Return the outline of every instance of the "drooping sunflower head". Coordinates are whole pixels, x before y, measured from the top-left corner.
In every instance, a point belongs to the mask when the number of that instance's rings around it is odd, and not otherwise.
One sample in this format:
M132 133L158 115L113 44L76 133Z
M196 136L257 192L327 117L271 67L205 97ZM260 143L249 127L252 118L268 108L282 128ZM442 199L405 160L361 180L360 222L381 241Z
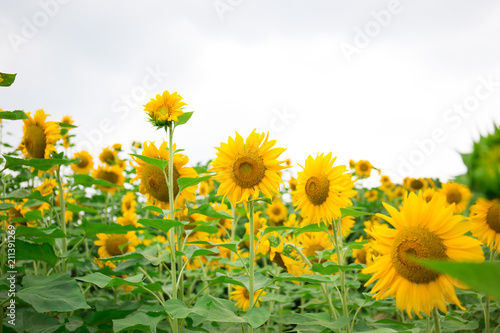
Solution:
M78 159L77 158L81 159L79 163L73 164L72 163L71 167L74 173L81 174L88 174L93 168L93 157L86 151L81 151L74 154L74 159Z
M497 253L500 253L500 199L488 200L483 198L479 198L469 211L471 211L470 220L472 222L471 231L474 236L487 245L491 250L495 249Z
M314 159L310 155L306 160L302 171L298 173L298 181L297 190L292 193L293 204L296 206L296 210L301 209L301 215L307 217L312 221L318 222L323 221L328 222L341 216L340 209L352 205L350 198L358 193L353 189L354 183L351 173L346 173L347 170L345 166L338 166L332 167L336 159L330 152L327 156L319 155Z
M126 234L108 234L98 233L96 236L99 238L93 243L97 246L99 246L98 252L99 258L107 258L124 254L130 252L134 252L136 247L140 242L136 235L134 231L131 231Z
M266 212L268 216L270 224L271 225L273 226L281 224L286 220L288 211L287 207L286 207L280 199L276 197L272 200L272 204L267 207Z
M177 92L171 93L168 91L164 91L162 95L157 94L155 99L151 99L144 107L150 118L150 120L155 126L162 127L170 122L174 121L178 121L178 117L183 114L182 107L188 104L182 102L182 98Z
M468 187L457 183L449 182L450 183L443 184L440 193L446 197L446 206L450 205L455 204L455 213L459 214L463 212L467 207L469 203L470 198L472 194Z
M169 193L165 176L166 174L168 178L168 167L163 171L157 166L149 164L137 158L133 157L137 165L130 164L136 169L136 177L130 181L132 182L140 178L141 182L139 188L140 193L147 195L147 203L165 209L169 209ZM197 172L192 168L184 166L189 162L189 158L182 154L174 154L173 169L174 198L177 197L177 208L181 208L185 200L194 201L196 197L196 186L192 186L185 189L179 193L179 188L177 180L182 177L187 177L194 178L198 176ZM144 142L142 155L168 161L169 157L167 142L163 141L158 149L153 142ZM172 149L176 150L175 143Z
M464 221L463 216L453 214L453 206L444 207L446 199L442 196L436 196L427 203L422 192L418 194L411 193L404 201L400 210L384 203L384 206L391 216L377 214L395 228L378 226L367 232L373 239L372 248L380 254L371 266L366 268L363 273L374 274L366 285L377 281L372 291L377 299L395 296L398 309L407 311L411 317L413 310L419 317L421 312L429 316L432 308L437 308L446 313L446 302L458 305L463 309L455 293L454 286L463 286L450 277L430 270L421 265L414 262L413 257L424 259L479 262L484 261L484 256L478 240L464 235L470 230L470 225Z
M216 148L218 150L217 157L212 163L211 171L218 173L214 179L220 182L217 195L227 196L233 205L235 205L240 202L246 202L250 197L257 198L260 192L265 196L270 198L275 194L279 192L279 186L283 182L281 178L281 170L287 167L282 165L283 161L278 161L279 156L286 150L283 148L271 148L275 145L276 141L272 140L268 141L268 135L256 133L255 129L248 137L245 142L237 132L235 139L229 137L228 143L221 143L221 146Z
M371 173L371 171L373 167L369 161L363 160L359 160L355 165L355 172L358 177L363 178L367 177L366 178L370 177Z
M96 179L104 180L119 186L107 186L97 185L96 187L108 193L112 194L123 185L125 179L123 175L123 169L116 165L112 166L105 165L101 165L92 173L92 177Z
M53 121L46 121L46 118L51 115L46 114L41 108L35 114L32 118L30 112L26 113L29 119L23 119L24 124L23 131L24 133L22 142L20 146L25 157L30 158L46 159L51 157L49 156L56 151L54 144L61 138L59 125Z
M118 164L118 160L117 153L114 149L110 149L109 147L105 147L99 156L100 161L110 166L116 165Z
M249 307L250 302L250 298L248 290L244 287L239 286L235 285L232 285L233 289L230 299L234 301L236 301L236 306L244 311L247 311ZM267 293L263 290L262 294L260 289L254 292L254 299L255 305L256 307L260 307L260 303L261 299L260 296L256 303L255 301L259 295L262 297Z
M11 221L16 218L24 218L25 215L28 211L28 209L24 207L24 202L18 202L10 200L5 200L4 203L15 205L6 211L6 215L8 216L8 220Z

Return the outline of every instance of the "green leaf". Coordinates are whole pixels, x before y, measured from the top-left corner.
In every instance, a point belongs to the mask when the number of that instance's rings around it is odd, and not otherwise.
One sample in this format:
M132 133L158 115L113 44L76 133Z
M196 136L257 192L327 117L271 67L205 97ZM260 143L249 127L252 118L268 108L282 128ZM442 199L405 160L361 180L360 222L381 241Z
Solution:
M4 321L4 325L13 329L17 332L22 333L26 332L37 333L51 333L56 331L61 325L59 321L53 317L46 314L34 312L32 309L26 308L27 309L17 310L16 316L15 325L8 324L7 320Z
M23 278L23 288L17 294L18 297L32 306L38 312L67 312L79 309L88 309L90 308L86 302L75 280L70 277L68 273L60 273L47 276L32 276L28 275Z
M147 210L153 211L161 215L164 215L163 210L160 208L155 206L149 205L150 206L145 206L144 209Z
M139 219L137 222L145 226L151 227L163 231L166 235L170 229L174 227L183 226L189 222L184 222L172 220L164 219Z
M164 307L166 312L174 318L180 319L181 318L185 318L191 314L191 310L187 308L186 304L183 302L179 300L175 299L170 299L166 301L165 300Z
M263 236L271 232L285 230L295 229L299 229L299 227L287 226L277 226L275 227L267 227L262 234L262 236Z
M206 320L218 322L233 323L246 323L247 319L243 317L238 316L235 312L235 308L234 303L225 299L216 298L212 296L208 295L204 295L198 299L194 307L195 312Z
M141 228L137 228L131 225L127 225L123 226L118 224L113 224L107 225L100 223L90 222L84 219L80 228L85 232L85 236L88 238L92 237L99 233L114 234L125 234L130 231L134 231L141 230Z
M226 248L230 250L235 253L238 253L237 246L238 248L239 242L235 242L219 243L204 241L192 241L194 242L189 242L189 244L193 244L208 245L218 246Z
M252 328L257 328L261 326L270 318L270 314L268 310L266 308L262 307L255 307L246 312L246 317L248 318L248 322Z
M58 122L58 123L60 127L69 129L73 128L77 128L77 126L67 123Z
M328 232L328 227L327 225L323 223L321 224L314 223L305 226L298 229L294 232L294 235L297 236L303 233L308 232Z
M338 278L338 275L334 276L328 276L310 275L306 274L299 276L294 276L288 273L282 273L278 276L274 276L274 280L279 281L296 281L314 283L331 283L335 282Z
M204 232L210 234L214 234L218 232L219 232L219 230L216 226L210 225L198 225L191 231L194 232Z
M376 215L374 214L369 212L361 211L356 210L351 208L341 208L342 217L351 216L355 217L367 215Z
M250 200L256 202L260 201L264 202L270 205L272 205L272 199L267 197L259 197L256 199L255 199Z
M4 202L0 203L0 211L3 211L8 210L14 207L15 207L15 205L11 203L7 203Z
M83 212L90 213L96 213L98 212L96 209L73 204L67 202L67 210L68 210L75 213Z
M322 264L318 263L313 264L313 265L311 269L312 271L317 272L323 275L331 275L336 273L340 271L347 271L351 270L355 271L359 269L364 269L363 265L356 263L352 263L346 266L339 265L333 262L326 262Z
M14 81L16 77L17 73L15 74L0 73L0 78L3 80L0 82L0 86L11 86Z
M151 165L157 166L158 167L163 170L168 166L168 162L167 160L159 159L141 155L135 154L129 154Z
M187 123L193 114L193 112L184 112L182 115L178 116L178 121L174 122L175 125L174 126L176 127Z
M18 239L17 238L15 242L16 246L16 260L33 260L44 261L50 264L54 268L58 260L58 259L54 251L53 247L48 244L35 244L29 243Z
M100 260L104 261L111 260L117 260L136 259L140 259L144 258L149 261L156 266L167 259L170 256L168 251L163 252L159 257L158 254L157 248L149 246L151 247L147 247L143 250L139 248L135 252L131 252L121 255L115 256L108 258L101 258Z
M183 252L186 257L188 261L196 257L201 256L208 255L217 254L220 252L218 248L207 249L201 248L195 245L190 245L185 248Z
M59 165L68 165L78 163L80 159L75 159L71 160L67 159L41 159L35 158L27 159L21 159L3 155L6 160L6 164L3 169L9 168L13 168L19 166L25 166L32 167L38 170L47 171L54 166Z
M113 332L120 332L125 330L129 331L133 331L137 330L145 332L151 332L155 333L157 332L156 328L159 322L165 319L165 316L161 315L156 317L153 317L141 312L136 312L130 316L122 319L113 319Z
M188 216L195 213L201 214L210 217L224 219L231 219L235 218L223 211L217 211L209 204L204 204L197 208L188 208Z
M496 263L467 263L444 261L437 261L416 259L417 262L437 272L449 275L461 281L473 289L495 297L496 298L500 299L500 264Z
M111 277L97 272L82 277L78 277L74 279L86 282L92 283L96 285L100 288L104 288L123 285L142 286L142 281L144 276L143 274L139 274L129 277L125 278Z
M192 168L199 174L201 174L208 173L208 169L206 167L200 166L196 166Z
M108 187L119 187L119 185L114 184L105 180L97 179L94 178L89 175L79 174L73 176L74 180L73 185L81 185L85 187L92 187L92 185L98 185Z
M0 112L0 119L16 120L29 119L29 118L23 111L17 110L15 111L6 111Z
M320 326L327 328L331 330L338 330L344 327L349 324L349 318L342 316L335 320L330 318L327 312L323 312L319 313L308 313L300 314L296 313L284 314L280 320L282 323L291 324L303 325Z
M30 194L30 192L28 190L21 188L10 193L6 196L1 199L20 199L28 197Z
M24 226L20 226L16 228L16 237L25 237L31 240L38 238L62 238L66 237L63 231L58 228L54 226L46 228L36 228Z
M192 178L190 177L182 177L177 179L177 182L179 186L179 190L178 191L179 193L183 191L185 189L189 187L198 185L198 184L211 178L213 176L209 175L208 176Z

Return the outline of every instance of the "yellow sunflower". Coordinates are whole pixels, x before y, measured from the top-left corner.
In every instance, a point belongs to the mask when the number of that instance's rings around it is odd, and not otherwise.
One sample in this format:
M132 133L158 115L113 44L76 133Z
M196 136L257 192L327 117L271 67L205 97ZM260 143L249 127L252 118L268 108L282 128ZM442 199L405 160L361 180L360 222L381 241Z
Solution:
M470 228L470 224L463 221L465 217L458 215L453 215L453 206L445 207L446 199L442 196L437 196L427 203L421 191L419 194L411 193L404 201L400 210L383 203L390 216L379 215L395 228L374 227L369 233L374 239L372 246L380 255L376 258L371 266L364 269L363 273L374 274L366 285L377 281L371 292L375 294L376 300L395 296L398 309L407 311L408 315L412 317L412 310L420 317L420 312L429 316L432 309L437 308L447 314L446 302L457 305L464 310L455 293L455 286L463 288L463 285L447 275L436 273L410 260L408 254L424 259L478 262L484 261L483 251L478 240L464 235Z
M256 253L265 255L269 254L270 260L272 261L277 253L283 252L284 245L284 241L281 235L280 235L276 231L265 234L260 240L258 244L258 248L256 249Z
M250 299L249 292L246 288L240 286L232 285L232 290L230 299L234 301L236 301L236 306L244 311L247 311L249 307L250 303ZM260 303L261 299L260 297L259 298L255 303L255 300L259 295L263 297L266 293L264 290L261 295L261 289L260 289L254 292L254 299L255 305L256 307L260 307Z
M365 198L369 201L367 202L373 202L377 200L378 198L378 191L374 189L367 191L364 194Z
M373 167L369 161L363 160L359 160L355 165L355 173L361 178L366 177L366 178L370 177L371 171Z
M24 218L25 215L28 211L28 209L24 207L24 202L17 203L17 202L10 200L5 200L4 203L9 203L14 205L15 206L7 210L6 215L9 216L9 221L11 221L15 218Z
M380 180L381 184L381 187L380 187L383 191L387 191L391 190L394 186L394 185L391 180L389 176L383 175Z
M330 238L326 232L306 232L301 234L297 238L298 244L302 249L303 254L307 257L319 254L316 252L320 252L325 250L334 248L334 244L332 243Z
M86 151L82 151L75 153L73 158L75 159L80 158L81 160L79 163L73 164L72 163L71 167L74 173L79 174L88 174L93 168L93 157Z
M95 246L99 246L98 251L99 258L107 258L135 251L135 246L137 246L140 242L136 235L134 231L131 231L126 234L107 234L99 233L97 234L98 240L94 241Z
M291 177L289 181L289 185L290 191L295 191L296 189L297 184L298 186L297 180L293 177Z
M138 223L137 224L138 219L135 212L132 211L124 212L122 217L118 217L116 222L121 225L123 226L128 225L132 225L136 227L142 227L142 225Z
M421 178L415 179L417 178L411 178L407 177L403 180L403 184L409 191L414 192L416 192L420 190L424 190L428 187L428 183L425 179Z
M39 109L32 118L30 112L26 113L29 119L23 119L24 124L23 131L24 132L22 141L19 148L22 149L23 155L28 158L35 158L46 159L50 158L51 154L56 152L55 144L60 137L61 139L59 124L53 121L46 121L46 118L51 115L46 114L42 109ZM43 171L39 171L39 176L43 175ZM48 171L52 172L55 168Z
M63 145L65 148L69 148L70 145L69 136L68 132L66 132L63 136ZM74 123L72 119L72 116L68 115L67 115L62 118L61 123L72 125ZM66 130L69 131L70 128L65 128Z
M121 205L121 210L122 214L124 214L128 212L134 212L135 214L137 203L135 199L135 194L132 192L127 192L123 198Z
M454 203L455 205L455 213L458 214L462 213L467 207L469 203L470 198L472 194L468 187L457 183L449 182L450 183L443 184L440 193L446 197L446 206L450 205Z
M438 192L433 188L427 188L427 189L423 191L423 195L427 203L428 202L432 200L434 196L438 195Z
M352 257L356 260L353 262L364 264L368 267L373 263L373 255L372 250L369 243L365 243L361 249L353 249L352 252ZM355 242L360 242L364 241L363 237L359 237Z
M110 166L112 166L118 164L118 160L117 153L114 149L110 149L109 147L105 147L99 156L100 161Z
M56 188L58 185L56 179L50 178L46 178L42 183L42 184L35 188L38 190L42 196L46 196L53 193L55 187Z
M104 180L119 186L120 187L113 186L105 186L97 185L96 187L108 193L113 194L116 190L123 185L125 179L123 175L123 170L116 165L112 166L104 166L100 165L91 175L96 179Z
M140 179L141 183L139 187L139 191L147 196L147 204L154 205L163 209L169 209L169 193L164 173L158 166L148 164L137 158L133 157L134 161L139 165L130 164L136 169L137 176L130 182ZM196 197L196 186L192 186L185 189L179 193L179 188L177 180L182 177L189 177L194 178L198 176L194 168L184 167L189 161L188 157L182 154L174 154L173 168L174 184L174 198L177 197L177 208L181 208L185 200L194 201ZM159 148L155 146L154 142L144 143L142 155L158 159L169 160L169 154L167 142L163 141ZM168 175L168 166L165 170L165 174ZM175 143L172 149L176 150Z
M496 253L500 253L500 202L498 198L491 201L481 198L479 198L471 208L470 220L472 223L471 231L474 237L476 237L492 249L496 249Z
M217 149L217 157L212 163L212 171L218 174L213 178L220 182L217 195L227 196L234 206L240 202L246 202L250 197L257 198L261 191L265 197L270 197L279 192L279 187L282 182L281 175L281 170L287 167L281 165L284 161L278 161L279 156L286 150L283 148L272 148L276 142L275 140L268 141L268 135L255 133L255 129L248 137L245 142L236 131L236 140L230 137L227 144L223 142Z
M149 115L151 120L154 124L158 126L162 126L172 121L178 121L178 117L184 113L181 108L187 104L182 101L182 97L176 92L172 93L172 94L165 90L162 95L158 94L156 95L156 99L152 99L144 106L146 111Z
M275 198L272 200L272 204L268 206L266 210L266 214L268 215L269 221L271 226L274 226L282 224L286 219L287 217L288 210L287 208L279 198Z
M324 221L328 222L341 216L340 208L343 208L352 205L350 198L358 193L353 189L354 182L350 173L346 173L347 170L345 166L339 166L333 167L336 157L332 158L332 154L330 152L328 155L318 154L315 160L310 155L305 162L305 166L302 171L298 173L298 181L297 190L292 193L293 204L296 206L296 211L301 208L301 215L306 216L312 221Z
M214 183L212 178L209 178L209 179L200 183L199 186L198 192L200 196L207 197L213 190L214 192ZM202 175L200 176L204 176L206 175Z

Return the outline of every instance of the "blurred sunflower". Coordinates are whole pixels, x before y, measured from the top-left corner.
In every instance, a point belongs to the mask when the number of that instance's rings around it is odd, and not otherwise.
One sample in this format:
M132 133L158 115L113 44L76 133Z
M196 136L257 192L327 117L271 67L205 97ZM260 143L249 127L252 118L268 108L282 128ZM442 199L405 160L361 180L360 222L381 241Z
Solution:
M216 147L217 151L217 157L212 163L212 167L211 171L218 174L213 178L220 182L217 195L227 196L234 206L240 202L246 202L250 197L257 198L261 191L265 197L270 197L279 192L279 187L282 182L281 170L287 167L282 165L283 161L278 161L279 156L286 150L283 148L271 148L275 145L276 141L268 141L268 135L256 133L254 129L245 141L236 131L236 139L229 138L228 143L221 143L221 147Z
M165 210L169 208L169 192L164 173L159 167L147 163L135 157L131 157L138 165L131 164L136 170L137 176L130 181L132 182L140 178L141 182L139 188L140 193L147 195L147 204L154 205ZM192 186L185 189L179 193L179 188L177 180L182 177L189 177L194 178L199 176L193 168L184 166L189 162L189 158L182 154L174 154L173 169L174 199L177 198L177 208L181 208L185 200L194 201L196 197L196 186ZM159 148L155 146L154 142L144 143L142 155L145 156L168 161L169 157L167 142L163 141ZM165 173L168 177L168 168L165 168ZM174 144L172 149L176 150L176 145Z
M389 176L383 175L380 180L381 184L380 188L384 191L386 192L390 190L394 187L394 185L391 180Z
M355 165L355 171L356 175L361 178L366 177L366 178L370 177L371 173L371 171L373 167L369 161L363 160L359 160Z
M324 221L328 222L341 216L340 208L343 208L352 205L350 198L358 193L353 189L354 183L351 173L346 173L347 170L345 166L339 166L333 167L336 157L332 158L332 154L330 152L328 155L318 154L315 160L310 155L305 162L305 166L302 171L298 173L298 181L297 190L292 193L293 203L297 210L301 209L301 215L306 216L312 221Z
M156 126L163 126L172 121L178 121L178 117L183 114L182 107L188 104L182 102L182 98L177 92L171 93L168 91L164 91L162 95L158 94L156 95L156 99L151 99L144 107L150 118L150 121Z
M81 151L76 153L75 153L73 158L75 159L79 158L82 160L78 163L70 165L74 173L79 174L89 174L89 173L93 168L93 157L86 151Z
M127 192L124 196L122 200L121 206L121 210L122 214L124 214L128 212L134 212L135 214L137 203L135 199L135 194L132 192Z
M114 149L110 149L109 147L105 147L99 156L100 161L110 166L116 165L118 164L118 160L117 153Z
M411 178L407 177L403 180L403 184L409 191L414 192L416 192L420 190L424 190L428 187L428 183L425 179L421 178L415 179L417 178Z
M288 209L287 208L279 198L276 197L272 200L272 204L267 206L266 213L268 216L270 225L273 226L279 225L283 223L286 219L287 217Z
M258 248L256 249L256 253L265 255L269 254L270 261L273 261L277 253L283 252L284 245L284 241L281 235L280 235L275 231L268 233L261 238L258 244Z
M373 190L366 191L364 194L365 198L369 201L367 202L373 202L377 200L379 196L378 195L378 191L375 189L371 189Z
M140 242L136 235L134 231L131 231L126 234L109 234L99 233L97 234L98 240L94 241L95 246L99 246L98 251L99 258L107 258L135 251L135 246L137 246Z
M297 184L297 180L293 177L291 177L289 181L289 185L290 191L295 191L298 183Z
M333 249L334 247L333 243L331 242L330 238L326 232L307 232L300 234L297 238L298 244L302 249L302 253L307 257L314 255L318 255L317 251L320 252L329 249Z
M91 175L96 179L104 180L119 186L107 186L97 185L96 187L108 193L113 194L117 189L123 185L125 179L123 175L123 169L116 165L110 166L106 165L104 166L100 165Z
M439 193L443 194L446 198L446 206L450 205L454 203L455 207L454 213L458 214L462 213L467 207L469 203L470 198L472 194L468 187L457 183L450 182L445 184L442 184L442 188Z
M352 257L356 260L353 262L364 264L368 267L373 263L373 255L372 250L369 243L365 243L361 249L357 249L353 248L352 253ZM365 241L362 236L360 238L356 239L355 243L356 242L361 242Z
M15 206L7 210L6 215L9 216L9 221L11 221L15 218L24 218L25 215L28 211L28 209L24 207L24 202L17 203L16 201L10 200L6 200L2 201L5 203L9 203L14 205Z
M64 128L66 131L66 133L62 136L64 149L65 148L69 148L70 144L69 138L69 134L68 132L70 128ZM74 123L72 116L68 115L67 115L63 117L60 123L71 125Z
M232 285L232 290L230 299L236 302L236 306L246 312L249 308L250 302L250 296L248 290L244 287L239 286L235 285ZM254 292L254 299L255 307L260 307L260 303L261 299L260 296L257 301L255 301L259 295L263 297L266 293L260 289Z
M374 274L365 286L377 281L371 292L376 294L374 298L379 299L395 296L398 310L406 310L409 316L412 317L412 310L420 317L421 312L429 316L432 309L437 308L447 314L446 302L458 305L461 309L465 310L456 296L454 287L465 287L449 276L432 271L410 260L408 254L424 259L481 262L485 260L479 241L463 234L470 230L470 224L463 221L463 216L453 214L452 206L445 207L445 197L437 196L427 203L421 191L418 195L411 193L404 201L400 210L383 203L390 216L378 214L396 229L376 227L367 232L375 239L371 247L381 255L376 258L371 266L362 271L367 274Z
M470 208L471 214L469 219L472 223L471 231L474 237L476 237L492 249L496 249L496 253L500 253L500 199L495 199L490 201L483 198L479 198L474 205Z
M138 219L135 212L133 211L124 212L122 217L118 217L116 222L119 224L123 226L127 225L131 225L137 227L142 227L142 225L138 223L137 224Z
M35 188L38 190L42 196L46 196L53 193L55 187L56 188L58 185L56 179L50 178L46 178L42 183L42 184Z
M434 197L434 196L438 195L438 192L433 188L427 188L427 189L423 191L423 196L426 201L427 202L431 201Z

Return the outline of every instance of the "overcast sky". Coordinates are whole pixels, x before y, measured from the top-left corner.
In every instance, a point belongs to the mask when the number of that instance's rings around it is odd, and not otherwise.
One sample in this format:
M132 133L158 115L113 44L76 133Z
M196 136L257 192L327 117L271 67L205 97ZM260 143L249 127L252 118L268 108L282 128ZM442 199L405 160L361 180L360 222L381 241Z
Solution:
M237 131L245 137L255 128L259 131L269 130L279 146L288 148L283 155L302 165L307 155L331 151L343 163L366 158L394 179L410 176L450 178L466 171L458 152L469 152L475 139L493 129L493 122L500 123L500 3L496 1L278 1L262 0L114 1L45 0L41 1L3 1L0 5L0 72L19 73L16 81L10 88L0 88L0 109L34 112L42 107L57 122L66 114L72 115L79 128L75 130L77 147L90 150L96 155L104 147L118 142L127 147L131 141L161 140L165 133L156 132L146 120L142 105L164 90L177 91L188 105L186 111L196 111L188 125L178 129L175 141L194 162L215 158L215 147ZM15 133L8 140L17 146L22 136L22 123L4 121L4 129Z

